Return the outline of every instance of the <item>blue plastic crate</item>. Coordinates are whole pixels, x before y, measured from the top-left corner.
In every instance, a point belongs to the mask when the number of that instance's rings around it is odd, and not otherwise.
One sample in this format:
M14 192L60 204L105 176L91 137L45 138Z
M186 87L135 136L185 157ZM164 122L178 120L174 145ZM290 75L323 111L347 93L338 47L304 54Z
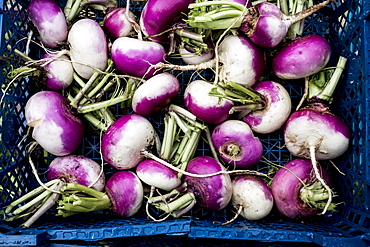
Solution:
M214 221L225 221L231 218L234 213L228 208L219 212L214 212L194 208L187 218L171 219L161 222L148 220L144 211L132 218L124 219L105 212L66 218L54 217L52 212L40 219L29 229L21 229L17 224L0 221L0 246L33 246L45 244L45 246L59 246L58 241L109 241L120 244L136 239L167 235L169 240L174 238L179 241L169 246L205 246L217 244L221 246L244 243L252 246L289 246L293 245L308 246L370 246L370 145L369 140L370 104L370 59L370 3L366 0L335 0L332 4L306 19L305 33L318 33L329 39L333 52L331 64L340 54L348 58L347 66L335 95L333 112L344 119L351 129L351 145L348 151L334 162L345 175L340 175L331 165L327 164L339 197L345 203L335 212L322 217L304 221L287 220L275 212L261 221L251 222L240 218L228 225L221 226ZM10 85L6 76L12 66L17 66L13 61L1 60L0 84L1 88L0 96L4 99L0 107L0 210L15 198L29 191L38 185L30 169L25 151L26 146L21 141L27 131L24 114L24 109L27 99L35 92L33 82L23 78ZM0 24L1 28L0 49L4 57L14 58L14 47L24 52L29 29L25 9L28 1L16 0L0 0ZM284 146L283 136L281 130L271 134L259 136L264 146L264 156L272 162L282 165L288 160L292 158ZM84 139L79 152L93 159L100 159L99 148L99 136L92 133ZM293 105L297 105L303 91L302 84L280 81L286 87L292 98ZM38 168L42 171L53 157L49 156L43 157L43 150L39 150ZM178 75L183 89L193 75L190 71ZM132 1L131 8L138 15L145 1ZM163 123L160 117L150 119L160 133L163 129ZM201 145L198 150L198 154L210 154L207 145ZM258 169L267 166L262 162L254 167ZM102 18L98 13L92 17L98 20ZM40 55L36 52L29 55L36 58ZM273 75L265 74L267 78L276 79ZM31 44L31 50L35 52L35 46ZM158 241L159 246L164 241ZM124 0L120 5L125 6Z

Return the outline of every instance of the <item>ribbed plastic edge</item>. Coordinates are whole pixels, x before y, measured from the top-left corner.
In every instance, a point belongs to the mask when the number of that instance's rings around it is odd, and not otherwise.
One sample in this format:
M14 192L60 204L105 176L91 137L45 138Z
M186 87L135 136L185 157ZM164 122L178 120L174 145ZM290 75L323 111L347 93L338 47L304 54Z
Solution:
M0 233L0 246L37 246L41 243L47 240L48 240L48 233L45 231L37 231L33 230L31 231L22 231L22 237L18 236L20 235L4 234Z
M369 54L370 54L370 19L368 19L370 18L364 19L364 40L365 38L364 47L364 51L367 55L363 56L364 58L364 64L366 79L366 85L369 85L370 85L370 59L368 55ZM370 155L367 155L367 159L366 180L368 187L369 185L368 191L370 191ZM370 109L370 101L367 97L366 106L367 107L366 111ZM370 94L370 87L368 86L367 87L367 93L366 91L367 96L368 98ZM370 196L365 199L368 200L366 204L366 205L370 205ZM370 140L365 140L367 141L366 145L369 149ZM367 132L370 133L370 125L367 125ZM369 113L367 116L367 123L369 123L370 119ZM370 7L370 3L366 3L367 6ZM367 153L369 153L369 150L368 151Z

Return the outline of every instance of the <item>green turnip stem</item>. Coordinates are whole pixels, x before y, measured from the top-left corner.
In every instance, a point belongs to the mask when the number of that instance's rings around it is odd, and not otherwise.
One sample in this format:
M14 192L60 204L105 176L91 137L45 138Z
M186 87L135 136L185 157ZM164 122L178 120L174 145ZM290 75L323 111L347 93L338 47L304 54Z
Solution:
M96 128L105 132L107 130L108 126L107 124L103 123L101 119L99 119L91 113L87 113L83 115L88 122L93 126Z
M196 200L194 194L190 192L187 193L169 203L163 202L158 203L154 204L155 207L167 213L171 213L177 210L178 210L182 209L186 207L194 201Z
M183 116L193 121L196 121L196 116L187 110L186 110L183 108L179 106L172 104L168 107L168 112L174 112Z
M10 213L13 207L17 206L22 203L30 199L31 198L36 196L45 191L45 188L42 186L40 186L19 198L13 201L5 208L5 212L6 214ZM55 179L55 180L48 181L48 182L44 184L47 187L51 187L60 181L59 179Z
M45 201L39 209L24 223L23 222L23 226L28 228L48 210L55 205L55 203L58 199L60 194L58 193L52 193ZM64 183L61 181L59 181L56 185L55 190L60 190L62 186Z
M204 8L207 8L205 7L218 6L223 6L232 7L241 11L244 11L245 7L245 5L238 3L230 1L205 1L207 2L202 2L189 4L188 8L190 9L199 8L203 8L204 11L208 10Z
M177 127L174 118L170 115L166 115L165 120L164 118L165 127L163 140L160 155L160 157L164 159L165 160L169 160L175 137Z
M243 104L243 105L248 104L253 104L256 106L256 110L260 110L265 107L266 103L266 102L263 96L259 93L249 88L243 86L234 82L228 81L226 82L219 82L217 87L212 89L210 93L209 94L217 97L226 99ZM261 104L263 108L260 107Z
M341 56L338 60L337 64L335 68L325 68L320 71L311 77L309 81L308 89L309 93L308 98L310 100L317 98L326 101L330 104L332 103L332 96L341 76L345 66L347 59Z
M88 81L75 97L71 102L70 104L74 107L77 108L78 105L80 101L93 84L94 82L100 74L100 72L96 71L95 70L93 74Z
M83 213L95 211L99 210L108 209L111 207L111 202L108 196L104 193L83 185L71 183L67 183L61 188L64 192L62 195L62 199L58 201L58 215L66 217L73 214L78 213ZM69 195L68 192L69 191L73 192L73 194Z
M332 96L337 85L344 69L347 59L341 56L340 56L339 60L333 74L328 83L321 93L318 97L321 99L328 101L330 104L332 101Z
M86 105L82 105L77 107L77 111L82 114L97 110L119 103L129 99L129 96L125 95L122 95L108 100L90 104Z
M102 87L106 85L106 83L111 76L113 75L108 72L111 71L113 69L114 65L113 60L109 59L108 61L108 65L106 70L104 71L109 73L107 74L105 74L103 78L98 82L96 86L88 92L87 97L83 98L79 103L80 104L84 104L86 103L88 99L92 98Z

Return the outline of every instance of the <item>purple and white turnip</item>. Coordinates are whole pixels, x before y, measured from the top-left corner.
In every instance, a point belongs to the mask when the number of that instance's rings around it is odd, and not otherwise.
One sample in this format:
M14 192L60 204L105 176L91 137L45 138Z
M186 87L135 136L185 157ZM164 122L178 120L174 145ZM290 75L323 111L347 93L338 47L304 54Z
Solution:
M274 55L272 62L272 68L275 75L283 79L298 79L307 77L318 72L326 66L331 56L331 49L330 45L326 39L320 35L316 34L310 34L305 36L296 38L284 44Z
M32 22L36 28L40 36L40 39L45 46L51 48L56 48L61 46L66 43L68 33L68 29L66 19L62 10L56 1L52 0L31 0L27 8L27 13L29 18Z
M119 170L125 170L133 168L138 165L138 163L144 159L144 156L142 156L141 151L154 145L156 132L152 124L144 117L137 114L128 114L130 115L125 115L119 118L112 124L108 128L104 134L101 141L101 153L106 162L111 166Z
M51 91L40 91L32 96L27 102L25 109L25 115L28 126L33 127L32 136L35 140L38 143L47 151L56 156L62 156L70 154L76 150L81 144L84 134L84 126L82 121L72 113L72 109L67 99L57 92Z
M169 73L165 72L153 76L147 80L136 89L133 95L132 100L132 108L135 113L142 115L149 115L156 112L160 110L167 105L178 95L180 88L180 84L177 78L173 75Z
M271 189L275 202L275 204L280 213L285 216L291 218L305 218L311 215L318 215L324 213L324 209L326 212L326 204L332 192L325 189L317 178L314 170L311 161L306 159L295 159L288 162L282 167L278 171L274 176L271 185ZM326 184L331 187L331 180L326 171L317 163L318 170ZM335 206L334 202L329 204L328 210L334 210Z
M245 169L250 167L257 163L262 157L263 153L263 147L261 141L256 137L255 137L253 132L249 125L244 122L240 120L228 120L220 124L215 127L212 133L212 140L213 144L219 155L226 163L230 168L239 169Z
M236 210L240 211L240 215L244 218L248 220L260 220L264 218L269 215L274 205L274 200L273 195L271 190L264 181L260 178L256 176L250 175L240 175L232 179L233 191L232 195L231 204Z
M192 27L197 28L223 30L230 28L238 29L244 32L250 39L254 43L259 46L269 48L275 47L282 42L285 37L290 26L295 23L317 11L334 0L326 0L294 15L288 16L282 13L280 9L275 4L267 2L258 3L256 6L249 8L242 4L228 1L204 1L197 3L189 4L190 11L188 15L187 23Z

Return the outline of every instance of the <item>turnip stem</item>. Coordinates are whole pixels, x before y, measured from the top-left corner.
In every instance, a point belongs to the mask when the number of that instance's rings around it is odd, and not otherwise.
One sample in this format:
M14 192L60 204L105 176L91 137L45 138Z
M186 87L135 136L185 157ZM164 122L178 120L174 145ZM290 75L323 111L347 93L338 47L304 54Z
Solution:
M90 90L86 97L80 100L79 104L84 104L86 103L88 99L92 98L106 83L111 76L113 75L108 72L110 72L113 68L114 64L112 60L110 58L108 61L108 66L106 70L105 71L109 73L107 74L104 75L104 76L92 90Z
M28 228L48 210L55 205L55 203L58 199L60 194L58 193L52 193L47 199L43 205L24 223L23 222L23 226ZM63 185L63 181L59 181L56 186L55 190L60 190L61 186Z
M100 72L96 71L95 70L93 74L85 85L75 97L70 103L72 107L77 108L78 105L80 101L83 97L84 95L90 88L93 84L94 82L100 74Z
M336 67L333 74L325 87L318 97L321 99L328 101L330 104L332 101L332 96L341 76L345 66L347 59L341 56L340 57Z
M190 192L188 192L177 199L169 203L163 202L155 204L153 205L157 208L167 213L172 213L173 211L182 209L186 207L194 201L196 200L194 194Z
M130 98L126 95L122 95L108 100L90 104L88 105L82 105L77 107L77 111L82 114L97 110L119 103L129 99Z
M24 202L37 195L41 193L45 190L45 188L41 186L38 187L31 191L19 198L13 201L5 208L5 212L6 214L10 213L12 208ZM49 181L43 185L46 185L44 186L51 187L60 181L59 179L55 179L56 180L54 180Z
M320 214L325 214L329 207L332 201L332 192L331 188L327 185L326 181L321 177L317 164L315 152L316 152L316 147L313 145L311 145L310 148L310 156L312 164L315 174L315 176L317 179L323 186L326 190L328 194L328 199L326 204L323 210Z

